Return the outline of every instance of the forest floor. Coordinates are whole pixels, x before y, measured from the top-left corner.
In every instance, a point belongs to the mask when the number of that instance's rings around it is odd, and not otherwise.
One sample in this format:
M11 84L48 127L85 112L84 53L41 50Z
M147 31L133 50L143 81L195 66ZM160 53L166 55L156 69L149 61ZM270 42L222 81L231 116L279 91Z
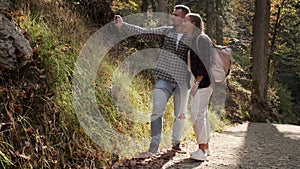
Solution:
M181 152L166 151L152 157L144 159L137 159L133 158L116 162L112 168L117 168L126 169L124 168L153 169L163 168L168 169L200 169L204 168L217 169L234 169L238 168L247 169L300 169L300 126L278 124L266 123L256 123L246 122L248 123L239 124L223 130L225 131L213 133L211 137L210 147L211 155L209 156L207 161L197 161L190 159L190 152L195 151L197 146L193 140L189 141L183 148Z

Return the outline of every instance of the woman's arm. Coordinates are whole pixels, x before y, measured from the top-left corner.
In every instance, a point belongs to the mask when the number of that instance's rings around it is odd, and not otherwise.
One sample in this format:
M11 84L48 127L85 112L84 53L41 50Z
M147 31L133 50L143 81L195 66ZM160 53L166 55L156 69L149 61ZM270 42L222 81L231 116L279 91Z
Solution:
M210 66L210 57L212 44L210 38L205 34L201 34L197 40L198 40L197 45L198 45L197 48L198 48L197 53L200 59L205 66L206 69L208 70Z

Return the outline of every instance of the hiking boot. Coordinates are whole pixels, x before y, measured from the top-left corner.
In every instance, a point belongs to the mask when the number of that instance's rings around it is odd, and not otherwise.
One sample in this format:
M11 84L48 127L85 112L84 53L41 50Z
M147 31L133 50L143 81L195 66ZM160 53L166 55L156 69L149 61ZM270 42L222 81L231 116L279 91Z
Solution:
M155 154L159 152L158 147L159 149L159 145L158 144L150 143L150 146L148 152L153 153Z
M140 152L136 154L135 153L134 158L144 159L149 158L155 156L155 153L147 152Z
M178 143L172 146L172 150L179 151L181 151L180 144L181 143Z
M207 155L204 153L203 153L201 149L199 149L196 151L191 153L191 157L189 158L201 161L203 161L207 160Z

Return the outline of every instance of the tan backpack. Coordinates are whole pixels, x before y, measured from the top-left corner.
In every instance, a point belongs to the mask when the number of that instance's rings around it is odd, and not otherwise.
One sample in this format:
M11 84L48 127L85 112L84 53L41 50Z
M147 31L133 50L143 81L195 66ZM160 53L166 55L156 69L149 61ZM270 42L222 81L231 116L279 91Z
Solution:
M232 49L228 47L220 45L217 45L212 42L212 46L210 58L210 64L211 62L210 68L211 74L213 77L214 82L223 82L230 72L230 67L233 62L233 56ZM197 45L198 47L198 41L199 35L196 41Z

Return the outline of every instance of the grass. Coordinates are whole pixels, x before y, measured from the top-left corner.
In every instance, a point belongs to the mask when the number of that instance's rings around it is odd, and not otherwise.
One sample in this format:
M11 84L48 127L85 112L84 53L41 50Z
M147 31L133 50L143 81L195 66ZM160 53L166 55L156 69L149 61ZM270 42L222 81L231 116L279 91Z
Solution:
M75 61L81 46L81 42L88 37L90 31L88 31L84 24L72 25L68 17L80 24L80 20L67 9L57 9L54 2L46 4L42 1L36 1L29 7L34 7L34 10L27 8L21 9L14 17L21 29L30 35L30 43L34 50L34 56L36 69L43 73L46 77L40 77L39 81L45 81L45 84L36 93L32 93L32 102L25 97L15 101L7 111L10 114L12 126L7 130L1 130L1 153L0 157L3 168L14 168L14 166L18 166L22 168L66 168L93 165L100 167L108 164L110 160L103 160L113 157L110 153L104 151L87 136L81 128L73 109L71 89L71 80ZM13 95L16 100L20 97L18 86L15 86L16 91ZM19 105L23 112L22 114L17 114L15 107ZM31 102L28 106L23 103Z

